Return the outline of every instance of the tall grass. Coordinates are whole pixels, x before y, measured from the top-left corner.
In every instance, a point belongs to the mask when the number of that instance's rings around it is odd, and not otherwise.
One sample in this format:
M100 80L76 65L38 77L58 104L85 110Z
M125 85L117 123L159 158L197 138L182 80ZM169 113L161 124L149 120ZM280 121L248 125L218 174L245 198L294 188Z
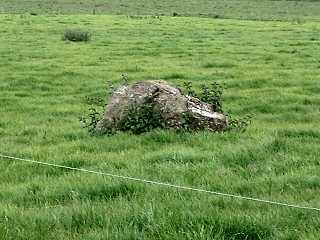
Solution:
M147 16L143 18L129 18L125 16L54 15L0 15L1 32L0 57L0 117L0 152L10 155L105 172L149 179L307 206L320 207L319 152L319 92L318 79L319 59L315 53L319 51L317 21L309 21L298 24L294 22L258 21L164 17L160 19ZM214 196L125 181L106 177L1 159L0 164L0 239L319 239L319 213ZM253 113L253 122L246 133L234 133L216 134L206 132L178 134L165 131L154 131L137 136L123 133L108 137L90 136L81 126L77 118L87 112L86 96L107 95L107 80L116 85L123 84L123 75L128 76L128 82L149 79L164 79L182 86L184 81L192 81L200 92L201 84L215 81L228 84L223 99L225 109L237 116ZM90 42L61 42L61 35L66 27L87 28L93 36Z

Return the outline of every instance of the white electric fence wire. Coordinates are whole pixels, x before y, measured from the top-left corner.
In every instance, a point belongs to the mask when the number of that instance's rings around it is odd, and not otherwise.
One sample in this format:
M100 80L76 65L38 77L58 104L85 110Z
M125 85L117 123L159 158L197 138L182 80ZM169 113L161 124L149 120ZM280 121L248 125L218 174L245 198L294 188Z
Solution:
M8 159L16 160L33 163L43 165L66 169L79 171L84 172L97 174L111 177L134 181L146 183L163 186L193 191L198 192L218 195L227 197L240 199L258 202L266 203L275 205L286 206L286 207L304 209L311 210L320 211L320 208L312 207L302 206L274 201L260 199L231 194L213 191L184 186L167 183L137 178L113 174L97 171L79 168L65 166L57 164L43 162L22 158L9 156L0 154L0 157Z

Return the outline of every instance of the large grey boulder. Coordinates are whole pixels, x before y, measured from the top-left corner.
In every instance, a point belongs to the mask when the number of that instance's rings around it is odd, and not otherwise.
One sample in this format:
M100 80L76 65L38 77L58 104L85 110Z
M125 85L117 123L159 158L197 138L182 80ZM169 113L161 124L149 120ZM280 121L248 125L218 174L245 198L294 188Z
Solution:
M148 103L152 102L152 106L160 113L164 121L166 128L176 130L185 129L187 124L187 127L192 130L207 129L214 131L226 131L228 127L228 123L226 118L222 113L213 112L210 105L195 98L185 94L177 87L163 80L150 80L148 81L137 82L127 86L121 86L114 91L110 102L106 106L102 117L96 127L97 132L104 133L109 132L113 129L118 129L120 124L124 118L131 114L130 112L133 108L138 109L143 109L146 105Z

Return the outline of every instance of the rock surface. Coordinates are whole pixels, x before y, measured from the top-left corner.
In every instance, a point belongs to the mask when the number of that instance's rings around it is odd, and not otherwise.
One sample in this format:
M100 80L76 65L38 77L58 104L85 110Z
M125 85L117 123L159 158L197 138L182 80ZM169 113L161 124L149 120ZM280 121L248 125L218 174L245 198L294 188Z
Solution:
M127 86L121 86L114 91L110 102L106 106L102 117L96 127L97 132L104 133L108 132L112 129L117 129L122 119L130 115L130 110L134 106L139 109L143 109L146 103L152 101L155 110L160 112L165 123L165 127L169 129L178 130L185 129L187 127L192 130L207 129L214 131L227 131L228 125L225 115L213 111L210 105L195 98L185 94L177 87L163 80L150 80L148 81L137 82Z

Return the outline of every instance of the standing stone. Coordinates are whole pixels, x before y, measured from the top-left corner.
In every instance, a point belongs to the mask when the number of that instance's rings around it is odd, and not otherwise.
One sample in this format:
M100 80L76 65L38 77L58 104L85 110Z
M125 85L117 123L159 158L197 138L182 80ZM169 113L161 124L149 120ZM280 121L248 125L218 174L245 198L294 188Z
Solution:
M189 130L195 130L206 129L218 132L228 130L228 123L226 118L222 113L213 112L212 107L208 104L198 99L185 94L177 87L163 80L150 80L148 81L137 82L127 86L121 86L114 91L110 102L106 106L102 117L96 127L97 132L102 133L110 132L113 129L117 129L124 118L130 115L130 110L134 107L137 109L143 109L147 102L152 101L155 111L159 111L165 123L166 128L179 131L186 128L186 123Z

